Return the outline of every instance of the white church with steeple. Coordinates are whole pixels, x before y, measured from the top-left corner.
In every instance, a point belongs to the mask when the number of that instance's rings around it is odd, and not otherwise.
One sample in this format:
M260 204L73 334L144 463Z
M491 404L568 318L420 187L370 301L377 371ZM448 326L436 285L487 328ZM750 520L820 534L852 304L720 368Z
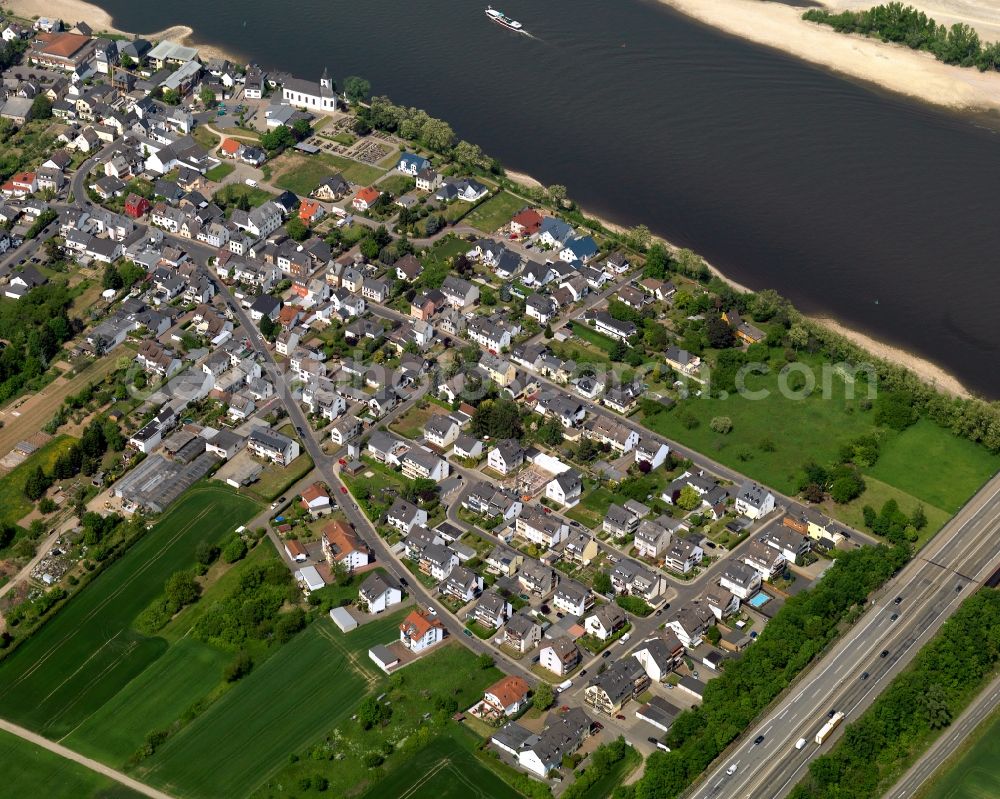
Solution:
M338 99L331 79L326 69L325 69L318 83L293 78L289 78L284 81L282 88L282 100L292 105L309 110L326 111L335 111L338 106Z

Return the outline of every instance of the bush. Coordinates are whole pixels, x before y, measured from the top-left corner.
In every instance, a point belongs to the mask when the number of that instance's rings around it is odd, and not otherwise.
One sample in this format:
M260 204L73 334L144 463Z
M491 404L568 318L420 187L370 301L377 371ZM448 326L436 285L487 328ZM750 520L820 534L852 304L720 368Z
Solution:
M225 563L233 563L240 560L246 556L248 550L245 541L238 535L234 535L224 546L222 550L222 557Z
M225 668L223 674L225 680L230 683L235 682L241 679L252 671L254 664L252 657L247 651L240 651L233 660Z

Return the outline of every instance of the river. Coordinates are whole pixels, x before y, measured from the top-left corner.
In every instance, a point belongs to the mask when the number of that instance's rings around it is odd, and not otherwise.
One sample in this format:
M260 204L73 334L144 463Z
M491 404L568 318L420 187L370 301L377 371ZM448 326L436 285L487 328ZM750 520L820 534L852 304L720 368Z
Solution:
M1000 398L997 342L1000 337L1000 228L990 199L1000 182L997 133L976 119L933 109L845 80L784 55L714 32L650 0L505 1L503 11L523 22L532 36L517 35L487 21L479 1L426 0L417 6L387 1L303 0L294 3L181 0L156 4L99 0L123 30L156 30L172 24L191 25L199 38L302 77L362 75L395 101L424 108L513 169L529 173L544 183L562 183L583 207L625 225L643 223L672 241L695 249L734 280L755 288L776 288L805 312L830 315L848 325L936 362L973 389L991 398Z

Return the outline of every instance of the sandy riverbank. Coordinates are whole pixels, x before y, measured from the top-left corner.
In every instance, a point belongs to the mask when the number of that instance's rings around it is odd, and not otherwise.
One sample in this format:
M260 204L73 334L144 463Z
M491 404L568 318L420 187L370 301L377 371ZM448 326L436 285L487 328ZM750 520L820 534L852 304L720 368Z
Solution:
M5 0L2 5L14 15L29 19L39 16L44 16L62 19L66 27L72 27L77 21L84 21L96 31L126 36L139 36L153 41L166 40L176 41L198 49L202 58L225 58L238 61L243 59L216 46L201 43L193 39L193 29L184 25L177 25L152 33L135 33L117 28L111 15L98 6L83 0Z
M956 109L1000 110L1000 73L982 73L974 69L965 69L938 62L929 54L863 37L838 33L827 27L802 20L803 9L761 0L659 0L664 4L724 32L782 51L850 77L863 80L916 99ZM931 0L922 4L930 11L936 6L951 8L951 16L942 14L942 19L957 20L963 3L958 0ZM831 0L825 3L831 10L847 7L871 7L878 0ZM1000 13L993 11L999 26Z

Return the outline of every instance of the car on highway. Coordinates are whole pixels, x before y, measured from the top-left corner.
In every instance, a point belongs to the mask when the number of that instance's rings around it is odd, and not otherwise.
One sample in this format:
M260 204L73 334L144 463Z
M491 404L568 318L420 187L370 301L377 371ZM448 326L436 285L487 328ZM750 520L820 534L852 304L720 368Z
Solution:
M736 773L738 766L737 762L729 766L726 771L727 775L731 776Z
M888 649L884 650L880 653L880 658L886 658L890 653Z
M754 740L754 742L753 742L755 746L760 745L764 740L764 735L758 735Z
M831 709L827 714L828 718L832 719L836 714L836 710L835 709Z
M346 487L342 486L340 488L341 493L346 495L348 492Z
M898 613L893 613L890 618L890 621L894 622L898 619L899 615Z
M958 592L962 591L964 586L962 585L964 584L957 584L954 591Z
M806 738L802 737L803 738L799 738L795 745L795 749L800 750L805 746L807 742Z
M869 676L869 672L865 671L861 676L860 680L864 681L867 680Z
M898 596L894 599L893 604L898 605L902 602L902 596Z

